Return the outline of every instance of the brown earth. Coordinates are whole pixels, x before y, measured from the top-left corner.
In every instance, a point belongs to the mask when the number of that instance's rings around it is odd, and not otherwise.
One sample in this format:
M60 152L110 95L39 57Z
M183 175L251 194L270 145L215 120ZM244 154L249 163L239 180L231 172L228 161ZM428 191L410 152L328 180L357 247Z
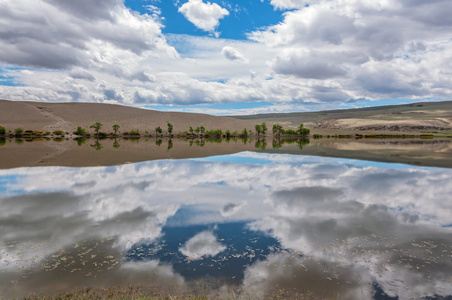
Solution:
M315 112L286 113L280 114L264 114L248 116L235 116L244 120L251 120L257 123L266 122L271 126L276 123L288 128L294 128L301 123L310 128L312 133L325 134L351 134L358 133L381 134L416 134L425 133L432 130L434 134L445 135L452 135L452 101L443 101L441 102L426 102L401 105L382 106L353 109Z
M90 125L99 122L103 124L101 131L110 133L114 124L120 125L120 131L124 132L138 129L142 134L146 131L153 132L158 125L166 132L168 121L175 127L173 133L188 131L191 125L194 129L199 126L203 126L208 130L222 129L224 131L228 130L232 131L236 130L240 132L244 129L254 130L255 121L241 120L229 117L221 117L202 114L171 112L163 112L110 104L82 103L46 103L15 101L0 100L0 125L13 132L16 127L26 130L52 131L59 130L71 133L79 126L93 133L94 129L89 129Z

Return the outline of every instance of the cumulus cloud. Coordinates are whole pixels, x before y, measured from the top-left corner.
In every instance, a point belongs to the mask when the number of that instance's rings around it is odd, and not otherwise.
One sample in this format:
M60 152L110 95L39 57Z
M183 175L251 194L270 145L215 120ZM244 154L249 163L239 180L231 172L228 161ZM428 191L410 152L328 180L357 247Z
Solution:
M183 254L191 259L196 260L200 259L203 257L211 256L215 256L226 249L226 247L218 242L215 236L212 231L203 231L188 240L179 250Z
M447 32L451 30L450 18L444 17L442 9L452 5L447 1L424 3L416 1L397 1L391 4L386 1L360 2L325 1L321 0L310 2L308 6L304 1L272 0L271 4L277 9L293 9L284 14L284 21L267 29L249 34L251 39L281 50L284 54L279 54L272 60L270 65L275 73L311 80L311 86L328 87L334 84L350 99L365 98L370 100L391 97L397 98L407 96L417 98L423 98L433 94L441 98L450 97L450 92L441 88L434 91L431 87L438 85L437 79L442 81L444 72L449 73L444 64L448 64L452 46ZM330 101L343 102L343 97L320 99L314 89L310 88L302 91L300 86L302 97L308 101Z
M125 104L178 104L182 105L261 101L269 101L276 105L257 111L264 112L323 109L334 108L339 104L356 99L373 100L393 98L414 99L450 99L452 92L449 82L452 75L452 42L450 38L452 24L447 14L452 4L446 0L424 2L418 1L366 1L318 0L309 2L290 0L271 0L272 5L284 15L280 23L249 33L249 42L166 34L162 34L162 17L157 2L147 7L150 13L142 14L129 10L120 0L101 0L93 10L89 1L24 0L12 1L0 0L0 62L6 65L29 68L32 73L12 69L1 72L21 86L2 86L2 98L15 100L60 101L121 102ZM219 21L230 13L217 4L199 0L191 0L177 5L181 13L197 27L214 35ZM101 82L109 82L108 92L97 88ZM308 106L301 103L317 104Z
M149 16L143 15L137 16L123 6L122 1L110 0L100 1L96 9L92 9L92 4L87 1L39 1L20 0L12 2L0 2L0 24L3 29L0 41L0 60L9 64L31 67L58 69L65 69L75 66L89 67L109 58L99 54L103 52L110 51L107 55L112 56L119 52L124 51L139 55L145 52L149 55L154 55L168 57L177 55L174 49L168 45L161 33L161 23ZM88 17L90 22L85 21Z
M74 79L82 79L90 81L95 81L96 79L91 73L85 70L81 69L76 69L70 72L69 71L69 76Z
M248 63L248 61L240 51L235 48L228 46L224 46L221 52L221 54L227 59L233 61L237 61L245 63Z
M179 12L183 14L187 20L194 24L198 28L210 32L214 32L219 24L219 20L230 14L229 11L215 3L209 3L211 2L204 3L203 0L190 0L185 3L179 8Z

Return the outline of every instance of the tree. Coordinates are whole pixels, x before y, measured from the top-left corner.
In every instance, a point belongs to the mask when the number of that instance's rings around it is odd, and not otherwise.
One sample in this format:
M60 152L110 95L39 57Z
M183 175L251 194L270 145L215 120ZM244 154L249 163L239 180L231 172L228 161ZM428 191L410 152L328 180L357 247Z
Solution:
M204 135L206 130L205 131L205 127L203 125L202 127L201 125L200 130L201 135Z
M192 127L192 126L190 126L189 131L192 135L194 130Z
M159 134L162 134L163 131L161 127L159 126L155 128L156 136Z
M279 137L283 131L283 127L282 126L278 124L274 124L272 130L272 131L275 136Z
M306 136L310 134L310 130L308 128L304 128L304 125L302 123L298 126L297 130L298 128L298 133L302 136Z
M0 135L5 135L6 134L6 130L5 127L1 126L0 127Z
M172 124L168 122L167 124L168 128L168 132L171 136L173 129L173 125Z
M263 135L265 135L267 131L266 121L265 123L264 121L261 125L261 131Z
M112 127L114 131L114 134L116 137L117 133L117 132L120 127L118 124L114 124Z
M94 123L94 124L90 126L90 128L94 128L96 135L100 134L99 133L99 131L102 127L104 125L99 122L98 122Z
M258 138L261 132L262 128L260 124L256 124L255 127Z

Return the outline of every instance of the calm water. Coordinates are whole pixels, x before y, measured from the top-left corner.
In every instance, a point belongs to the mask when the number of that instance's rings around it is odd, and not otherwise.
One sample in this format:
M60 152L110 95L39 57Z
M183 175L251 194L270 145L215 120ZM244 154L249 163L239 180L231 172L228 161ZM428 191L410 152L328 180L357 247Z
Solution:
M243 152L236 154L193 159L160 160L106 167L40 167L0 170L0 294L7 298L18 297L34 292L45 294L78 288L138 284L174 295L193 291L227 297L230 292L249 298L260 298L273 293L308 294L324 298L361 299L421 298L452 295L452 169L430 168L311 156Z

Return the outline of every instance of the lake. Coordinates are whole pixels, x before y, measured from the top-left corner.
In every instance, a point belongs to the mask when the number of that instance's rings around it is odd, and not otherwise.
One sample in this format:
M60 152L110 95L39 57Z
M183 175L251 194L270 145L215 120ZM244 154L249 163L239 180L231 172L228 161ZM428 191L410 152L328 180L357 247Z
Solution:
M364 142L321 139L320 141L280 143L248 141L197 144L184 141L164 141L159 145L154 141L101 141L100 150L93 140L80 144L73 141L19 143L6 141L0 149L3 165L0 172L0 293L4 298L22 297L33 293L48 295L75 289L139 285L150 294L173 295L196 294L224 298L240 297L250 299L279 296L285 298L304 296L337 299L435 299L452 295L452 178L450 141L381 140Z

